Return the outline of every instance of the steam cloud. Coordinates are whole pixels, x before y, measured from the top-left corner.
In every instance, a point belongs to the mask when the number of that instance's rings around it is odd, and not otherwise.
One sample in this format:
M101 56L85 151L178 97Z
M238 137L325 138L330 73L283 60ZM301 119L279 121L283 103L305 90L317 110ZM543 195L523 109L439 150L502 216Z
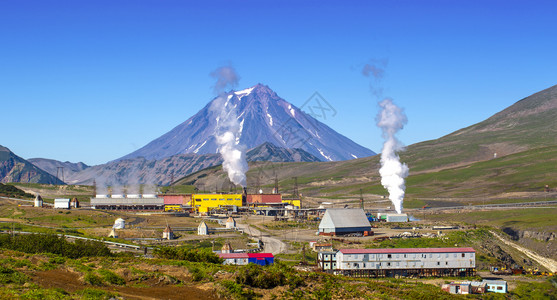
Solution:
M240 126L238 121L235 107L230 102L231 96L227 96L225 92L225 88L234 88L238 83L239 77L234 69L228 65L217 69L210 74L216 79L214 90L217 96L210 109L217 115L217 126L215 135L218 146L218 151L223 158L223 168L228 174L229 179L235 184L246 188L246 173L248 169L248 165L245 156L245 147L239 144L240 136Z
M389 198L395 207L396 213L402 213L402 206L405 193L405 179L408 175L409 169L407 165L401 163L397 152L404 149L403 144L395 137L396 133L402 129L407 122L407 118L402 109L395 105L391 99L387 98L378 103L381 109L376 118L377 126L382 129L382 135L385 140L381 154L381 167L379 171L381 178L381 184L386 188L389 193ZM378 98L382 98L383 90L380 84L384 76L385 72L384 68L388 65L388 61L384 59L364 65L362 71L362 75L371 78L370 87L371 93Z
M397 132L403 128L407 121L407 119L401 108L395 105L391 99L385 99L378 104L382 109L377 117L377 124L382 130L385 141L383 147L381 155L381 167L379 171L381 176L381 184L389 191L389 198L395 207L396 213L402 213L402 205L405 193L405 179L408 175L409 169L407 165L401 163L397 152L403 150L403 146L395 136Z

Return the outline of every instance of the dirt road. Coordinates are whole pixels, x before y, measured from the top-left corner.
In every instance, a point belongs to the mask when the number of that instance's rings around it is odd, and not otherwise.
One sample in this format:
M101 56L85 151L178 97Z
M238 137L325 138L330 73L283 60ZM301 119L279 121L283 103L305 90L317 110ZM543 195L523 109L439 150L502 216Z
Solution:
M537 262L552 272L557 272L557 261L556 261L552 259L541 256L528 249L525 248L515 243L509 241L505 239L496 233L492 231L490 231L492 234L504 243L516 249Z
M264 233L253 227L248 224L243 224L237 223L237 227L241 229L251 237L257 239L261 238L264 244L264 248L263 251L267 253L271 253L275 255L284 252L286 249L286 244L277 238L273 237L266 233Z

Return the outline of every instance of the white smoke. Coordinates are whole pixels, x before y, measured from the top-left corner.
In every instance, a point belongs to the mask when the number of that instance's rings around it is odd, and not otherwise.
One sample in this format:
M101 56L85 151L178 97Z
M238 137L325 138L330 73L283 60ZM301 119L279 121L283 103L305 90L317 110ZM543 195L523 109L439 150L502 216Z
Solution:
M379 171L381 176L381 184L389 191L389 198L395 207L396 213L402 213L402 206L405 193L405 179L408 175L409 169L407 165L401 163L397 152L403 150L403 146L395 136L398 131L402 129L407 122L407 118L402 109L395 105L392 100L387 98L380 102L379 104L382 109L376 117L377 124L382 130L382 134L385 140L381 155L381 167Z
M229 179L235 184L244 187L247 185L245 173L248 171L248 165L245 156L245 147L239 144L240 136L240 126L237 117L236 108L229 102L232 96L225 93L225 88L233 88L238 84L239 77L233 67L227 66L218 68L210 74L217 80L214 89L218 96L213 102L211 106L211 111L217 115L217 127L215 132L215 136L218 146L218 152L223 156L223 168L228 174Z

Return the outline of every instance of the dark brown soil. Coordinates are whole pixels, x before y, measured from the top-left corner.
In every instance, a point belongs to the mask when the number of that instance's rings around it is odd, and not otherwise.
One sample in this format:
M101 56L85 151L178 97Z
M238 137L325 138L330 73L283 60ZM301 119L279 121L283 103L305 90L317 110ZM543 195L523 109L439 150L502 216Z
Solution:
M153 282L154 286L140 287L125 286L119 287L112 286L100 287L95 287L95 289L100 289L117 293L124 299L209 299L218 299L214 291L212 283L201 285L193 286L185 284L180 286L163 284L158 284ZM33 281L44 288L57 288L62 289L69 293L74 293L86 288L92 287L81 281L79 274L63 269L34 272L31 276L33 277ZM150 285L149 281L144 284Z

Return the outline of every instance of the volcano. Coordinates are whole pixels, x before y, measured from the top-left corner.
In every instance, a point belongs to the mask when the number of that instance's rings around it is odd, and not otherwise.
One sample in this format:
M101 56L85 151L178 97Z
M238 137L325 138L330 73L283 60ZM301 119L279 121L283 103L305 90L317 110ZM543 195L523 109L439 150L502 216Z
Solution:
M226 99L236 110L236 114L241 127L238 142L248 148L253 148L265 143L270 143L278 147L289 149L302 149L323 161L336 161L353 159L375 155L371 150L359 145L280 97L266 85L258 84L250 88L226 93ZM140 157L157 160L179 154L212 154L217 153L218 146L214 137L219 119L218 114L210 109L212 104L218 98L215 98L196 114L167 133L149 143L143 147L117 160L130 159Z

